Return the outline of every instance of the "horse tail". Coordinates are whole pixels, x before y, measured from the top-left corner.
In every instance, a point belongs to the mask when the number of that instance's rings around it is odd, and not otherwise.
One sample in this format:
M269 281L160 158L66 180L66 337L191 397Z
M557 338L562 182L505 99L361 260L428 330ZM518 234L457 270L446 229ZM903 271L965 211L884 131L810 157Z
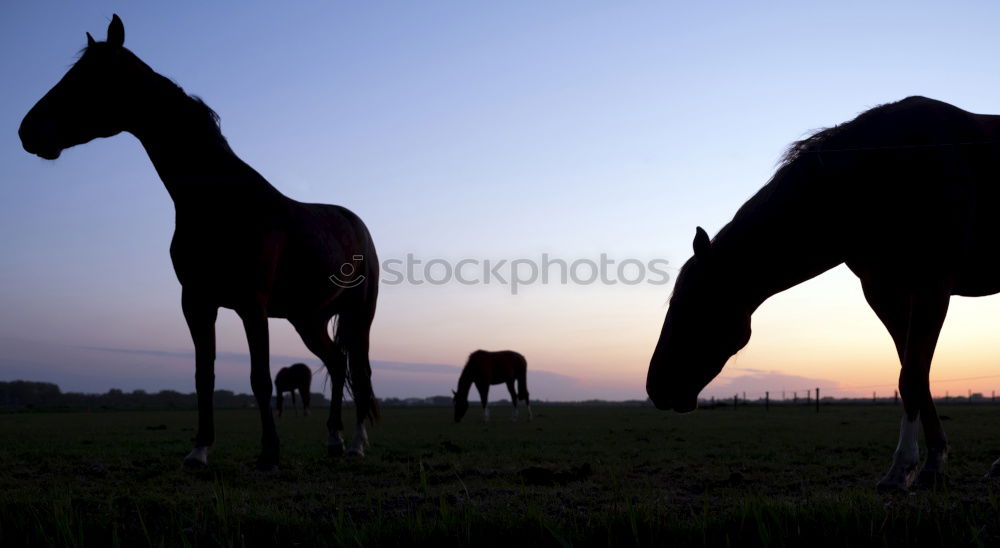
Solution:
M380 276L377 258L376 254L372 245L371 255L374 259L373 270L369 270L370 281L367 285L367 290L366 303L369 303L370 308L365 336L369 337L370 326L374 318L378 292L379 275ZM373 384L371 379L372 373L370 359L366 348L366 352L363 361L365 365L364 378L369 397L367 416L369 423L373 425L379 421L381 417L381 411L379 403L374 392ZM371 242L371 238L369 234L369 242Z
M323 387L321 393L325 394L327 390L327 383L330 377L329 372L326 368L325 364L322 364L315 369L311 371L313 376L318 375L321 371L325 372L323 379Z
M367 348L364 356L360 358L351 355L339 332L340 322L338 316L337 329L333 341L338 350L346 354L348 365L345 372L345 387L349 396L358 406L357 389L361 389L363 394L368 396L368 401L366 417L370 424L378 422L381 417L381 411L371 383L372 370L367 354ZM371 303L371 312L364 333L364 337L368 337L367 330L374 315L374 306L377 295L377 274L374 278L376 282L367 284L367 294L364 302Z
M527 368L526 361L522 356L521 361L522 362L518 376L518 391L517 396L518 400L528 401L529 395L526 382L526 376Z

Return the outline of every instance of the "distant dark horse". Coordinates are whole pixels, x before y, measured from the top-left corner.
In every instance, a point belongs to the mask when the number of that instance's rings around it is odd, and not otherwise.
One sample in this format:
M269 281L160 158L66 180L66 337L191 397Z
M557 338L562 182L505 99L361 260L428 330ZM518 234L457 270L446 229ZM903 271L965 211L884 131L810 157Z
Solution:
M288 318L310 350L322 360L332 379L332 401L327 426L329 452L343 454L341 406L346 377L357 403L357 430L346 453L361 456L367 441L364 421L377 419L379 412L370 383L369 330L375 312L379 266L373 242L361 219L343 207L302 203L285 197L232 151L220 131L216 114L203 103L154 71L123 46L125 28L116 15L108 27L107 42L96 42L87 34L88 45L70 71L26 114L19 131L24 149L46 159L56 159L64 149L125 131L139 138L174 202L177 222L169 253L182 288L182 309L194 342L199 418L195 447L184 460L186 466L207 465L207 449L215 440L212 399L214 388L215 322L219 306L235 310L244 324L251 358L251 386L259 407L262 426L262 450L257 465L264 470L276 468L279 458L279 442L270 406L272 387L269 365L268 317ZM335 340L327 328L333 315L340 317ZM334 277L358 266L358 276L345 280Z
M483 409L483 421L489 421L488 402L489 385L506 384L513 404L512 420L516 421L518 416L517 404L518 400L523 400L527 408L529 422L532 416L526 382L526 360L521 354L511 351L501 351L493 352L478 350L471 354L459 378L457 393L453 390L454 417L456 424L463 418L469 407L468 396L471 386L475 385L480 395ZM518 384L518 388L515 392L515 380Z
M296 363L287 367L281 368L275 376L274 383L277 400L277 408L279 419L283 413L283 392L290 392L293 408L295 410L295 391L298 390L302 400L304 416L308 416L310 409L310 394L312 371L308 366L302 363Z
M703 229L696 230L693 256L679 272L661 334L648 370L647 392L658 409L693 410L700 390L720 372L729 357L748 343L751 314L768 298L844 262L859 277L866 300L892 336L902 367L898 383L905 410L898 444L890 470L879 483L879 488L907 490L916 476L918 419L922 422L928 453L917 483L932 484L942 473L949 447L932 399L928 379L933 353L952 295L981 296L1000 292L1000 116L973 114L945 103L921 97L913 97L865 111L854 120L820 132L793 145L772 180L745 204L711 242ZM1000 475L1000 459L990 469L993 476Z

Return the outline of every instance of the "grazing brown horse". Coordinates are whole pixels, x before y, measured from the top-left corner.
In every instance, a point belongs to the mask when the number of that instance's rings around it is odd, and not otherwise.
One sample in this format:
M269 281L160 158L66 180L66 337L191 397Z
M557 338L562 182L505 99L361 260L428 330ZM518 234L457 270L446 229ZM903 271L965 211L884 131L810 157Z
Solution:
M471 386L475 385L480 395L483 411L483 421L489 421L488 402L489 385L506 384L513 404L512 420L516 422L518 415L517 402L522 399L527 407L528 421L533 420L526 383L526 374L527 366L525 358L519 353L512 351L498 351L494 352L478 350L471 354L459 378L457 391L453 391L454 419L456 423L462 420L469 407L468 396ZM515 392L515 380L519 386Z
M264 470L277 468L280 444L270 406L272 387L269 365L268 317L287 318L310 350L322 360L332 378L332 400L328 422L328 448L332 454L343 454L341 410L345 378L357 402L357 429L346 453L361 456L368 439L363 422L379 417L370 379L369 331L375 311L379 265L372 240L362 220L343 207L297 202L283 195L233 152L219 129L218 118L204 103L154 71L124 47L124 25L115 15L108 28L106 42L96 42L88 33L86 49L68 72L26 115L18 132L25 150L47 159L56 159L62 150L101 137L109 137L124 131L133 134L143 145L174 203L177 223L169 252L182 290L182 309L194 343L199 416L195 447L184 460L186 466L206 466L207 452L215 438L212 400L214 388L215 322L219 307L234 309L244 323L251 359L251 386L259 408L262 427L262 449L257 466ZM360 274L346 282L333 277L360 263ZM340 318L335 339L327 332L332 316Z
M276 405L279 419L283 414L283 392L290 392L293 408L295 410L295 391L298 390L302 400L304 416L308 416L310 409L310 392L312 372L308 366L302 363L296 363L287 367L281 368L275 376L274 383L277 401Z
M750 339L750 315L768 298L844 262L859 277L866 300L892 336L901 365L899 388L905 408L898 445L888 473L879 483L880 489L907 490L916 477L920 485L933 484L943 472L949 447L931 396L928 376L933 354L952 295L981 296L1000 292L1000 116L969 113L946 103L921 97L912 97L866 111L854 120L817 133L792 145L771 181L746 202L712 241L701 227L696 232L693 257L680 270L659 339L648 370L647 391L656 407L684 412L696 407L698 393ZM918 477L918 419L922 422L927 448L926 461ZM1000 475L1000 460L996 461L989 474Z

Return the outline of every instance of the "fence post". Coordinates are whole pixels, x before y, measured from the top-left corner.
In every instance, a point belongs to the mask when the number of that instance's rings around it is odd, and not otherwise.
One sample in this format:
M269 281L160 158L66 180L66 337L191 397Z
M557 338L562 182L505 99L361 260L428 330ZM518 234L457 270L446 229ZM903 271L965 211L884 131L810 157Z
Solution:
M877 404L877 396L875 391L873 391L873 404Z
M769 411L769 392L765 392L765 410L768 411Z
M815 397L816 403L816 412L819 413L820 397L820 390L818 386L816 389L816 399Z
M738 394L734 395L734 410L737 408L738 404Z
M894 405L898 405L898 390L895 390L894 393L894 401L893 399Z

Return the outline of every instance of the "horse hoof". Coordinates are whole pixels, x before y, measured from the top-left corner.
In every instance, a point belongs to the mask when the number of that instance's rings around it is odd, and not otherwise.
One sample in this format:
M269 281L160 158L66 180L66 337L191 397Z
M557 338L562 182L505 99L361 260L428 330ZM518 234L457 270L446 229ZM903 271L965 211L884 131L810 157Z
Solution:
M993 479L1000 478L1000 459L999 461L994 462L985 477L985 478L989 479Z
M876 491L881 494L891 494L908 493L909 491L908 487L903 483L893 482L882 480L876 486Z
M278 467L277 464L273 463L258 462L255 467L258 472L267 473L274 473L278 471Z
M202 469L207 467L207 463L189 456L183 460L183 467L186 469L192 469L190 470L198 469Z
M346 458L363 458L365 455L363 448L352 448L347 450L345 454Z
M207 467L207 447L196 447L184 458L183 463L184 468L191 469L199 469Z
M327 452L329 457L339 458L345 455L345 449L343 444L327 445Z
M275 448L264 448L257 460L255 469L262 472L273 472L278 469L279 457L279 452L276 446Z
M912 474L900 475L890 473L880 480L876 486L877 492L882 494L905 493L909 493L909 487L912 483Z
M924 489L934 489L947 487L948 483L946 475L941 471L922 470L914 483L915 486Z
M878 493L908 493L909 489L917 475L916 465L905 465L893 464L889 471L879 482L876 487Z

